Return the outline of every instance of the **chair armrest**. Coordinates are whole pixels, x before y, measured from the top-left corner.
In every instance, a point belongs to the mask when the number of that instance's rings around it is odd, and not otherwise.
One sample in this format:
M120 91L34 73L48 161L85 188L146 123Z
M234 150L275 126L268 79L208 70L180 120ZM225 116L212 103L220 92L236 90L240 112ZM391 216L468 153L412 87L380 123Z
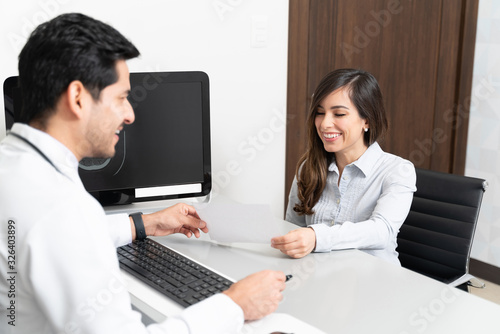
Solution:
M450 283L447 284L454 287L456 287L464 283L468 283L468 285L469 285L476 288L483 288L485 287L485 283L479 280L475 277L472 275L467 273ZM478 283L477 284L473 284L470 280L474 280Z

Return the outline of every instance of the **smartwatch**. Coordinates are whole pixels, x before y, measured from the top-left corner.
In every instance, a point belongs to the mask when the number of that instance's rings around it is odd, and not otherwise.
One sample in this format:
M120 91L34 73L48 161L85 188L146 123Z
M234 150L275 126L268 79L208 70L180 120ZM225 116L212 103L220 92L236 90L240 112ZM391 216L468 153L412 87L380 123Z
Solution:
M129 215L132 219L134 223L136 232L136 240L143 240L147 237L142 217L142 212L137 212Z

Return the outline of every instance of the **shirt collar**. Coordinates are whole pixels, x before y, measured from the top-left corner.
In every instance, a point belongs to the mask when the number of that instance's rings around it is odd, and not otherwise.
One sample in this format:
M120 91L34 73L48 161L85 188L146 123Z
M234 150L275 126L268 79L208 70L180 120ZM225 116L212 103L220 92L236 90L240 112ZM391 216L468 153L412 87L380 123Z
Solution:
M371 173L376 162L383 152L378 143L374 142L373 144L369 146L363 155L357 160L353 164L359 168L367 178Z
M383 152L378 143L376 142L367 148L367 149L359 159L350 164L356 166L366 177L370 175L372 171L375 161L381 156ZM338 175L338 167L336 164L335 159L330 165L328 169L331 172L335 171Z
M78 161L72 152L60 142L48 134L32 127L26 124L19 123L15 123L12 127L11 131L22 137L34 145L47 156L47 157L62 173L73 181L81 183L78 173Z

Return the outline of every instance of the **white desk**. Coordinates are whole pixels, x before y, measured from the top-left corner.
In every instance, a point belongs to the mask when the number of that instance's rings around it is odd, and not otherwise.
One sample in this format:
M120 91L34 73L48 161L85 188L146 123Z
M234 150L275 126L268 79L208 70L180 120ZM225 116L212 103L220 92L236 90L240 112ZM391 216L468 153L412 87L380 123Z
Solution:
M291 259L267 245L245 244L217 245L204 236L200 239L188 239L180 234L155 239L210 267L236 280L263 269L277 269L293 275L293 279L288 282L284 297L277 311L291 315L328 333L393 333L400 334L423 333L498 333L500 326L500 306L410 271L390 264L357 250L347 250L328 253L313 253L302 259ZM147 288L137 280L130 278L129 290L137 307L157 321L174 312L178 312L179 308L155 291Z
M154 239L236 280L260 270L269 269L281 270L293 276L284 292L284 299L276 312L288 314L312 325L327 333L357 334L376 333L386 334L447 333L500 333L500 306L408 270L388 263L358 250L346 250L327 253L313 253L301 259L292 259L267 245L253 244L242 244L220 245L213 242L205 235L198 239L189 239L182 235L173 235ZM135 306L157 322L170 315L180 312L181 308L153 289L125 273L129 281L128 288ZM173 204L170 202L155 202L110 208L109 213L138 211L149 212ZM297 228L294 224L283 222L284 231Z

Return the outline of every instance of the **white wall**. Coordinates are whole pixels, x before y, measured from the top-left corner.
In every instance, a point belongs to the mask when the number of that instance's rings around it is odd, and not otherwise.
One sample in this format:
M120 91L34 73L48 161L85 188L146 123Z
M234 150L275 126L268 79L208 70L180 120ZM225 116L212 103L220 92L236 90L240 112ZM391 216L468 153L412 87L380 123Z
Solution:
M283 214L285 150L285 126L288 20L288 0L159 0L153 1L123 0L119 1L27 0L16 2L0 0L0 82L10 75L17 75L17 56L28 35L39 23L64 12L82 12L111 24L133 41L142 53L140 58L129 62L130 71L151 71L201 70L208 73L211 81L212 165L216 192L246 203L269 203L278 218ZM467 152L466 175L486 178L490 185L485 195L471 257L500 267L500 56L500 2L493 0L480 0L473 83ZM3 97L0 93L0 139L4 137Z
M263 0L155 0L87 1L63 0L26 0L15 2L0 0L0 82L10 75L17 75L17 57L29 34L37 25L59 14L69 12L81 12L110 24L116 28L136 45L142 54L140 58L129 62L130 71L164 71L197 70L204 71L210 76L211 94L212 166L216 192L245 203L269 203L276 217L282 217L284 208L285 133L288 20L288 0L271 1ZM0 98L0 139L5 137L2 94Z
M500 2L496 0L480 0L476 41L476 45L472 89L466 164L466 175L484 178L488 181L489 185L484 197L471 256L481 261L500 267Z

